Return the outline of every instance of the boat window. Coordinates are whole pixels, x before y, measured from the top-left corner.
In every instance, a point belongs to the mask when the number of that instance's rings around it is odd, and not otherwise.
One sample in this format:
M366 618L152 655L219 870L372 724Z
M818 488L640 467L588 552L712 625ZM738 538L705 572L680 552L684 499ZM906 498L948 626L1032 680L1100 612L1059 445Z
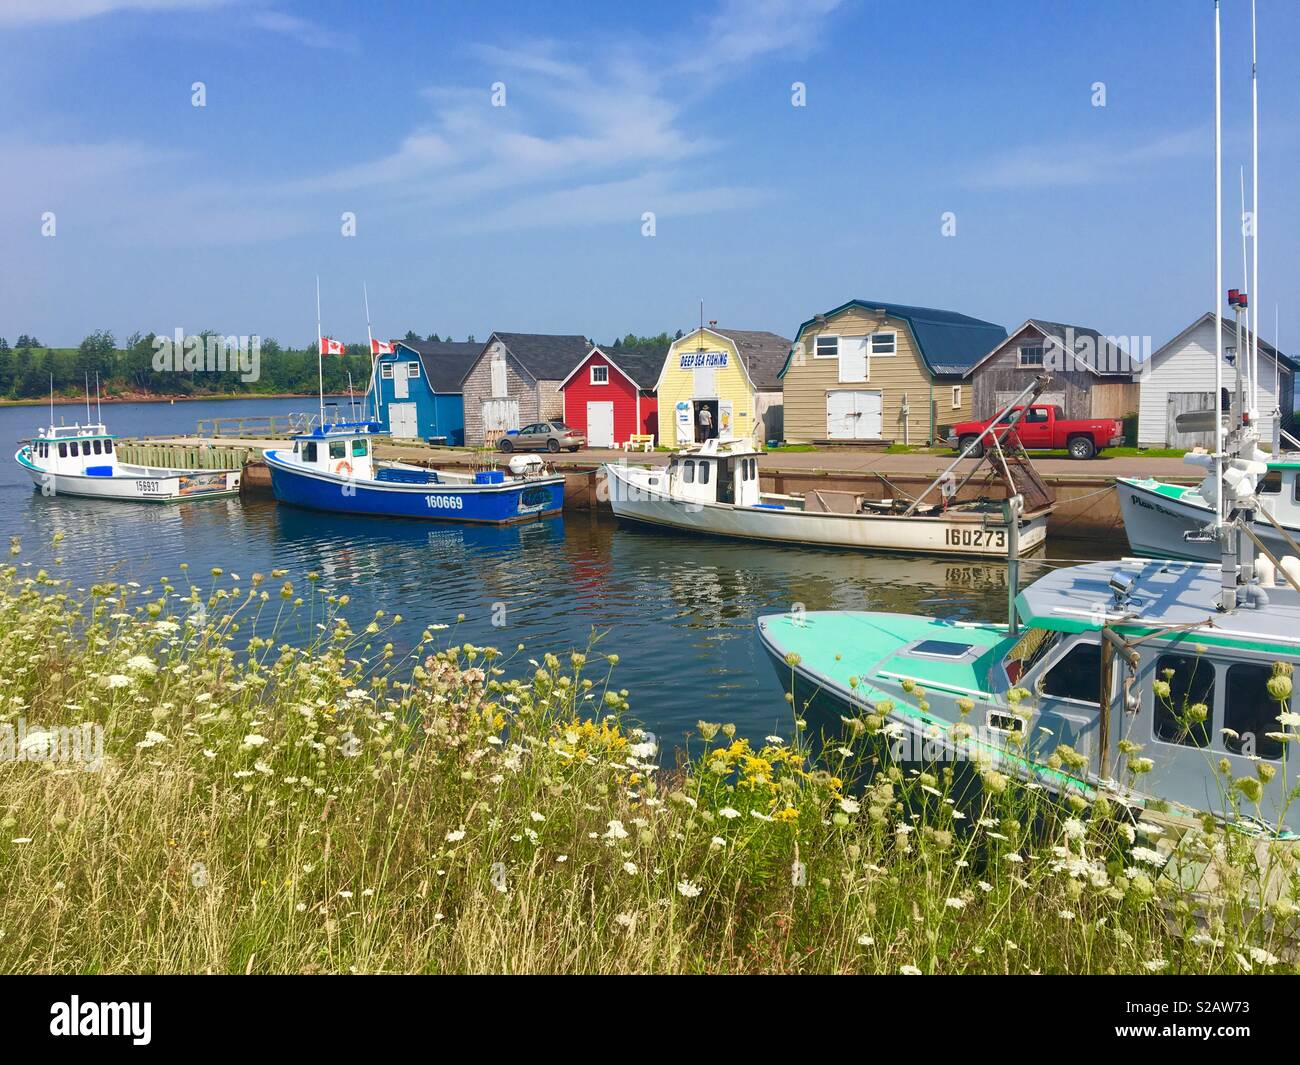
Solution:
M1054 665L1045 674L1040 689L1043 695L1097 704L1100 686L1100 644L1092 642L1080 642L1073 647Z
M929 639L921 642L912 648L910 654L934 657L956 659L965 656L973 645L966 643L960 643L933 639Z
M1168 695L1156 694L1154 700L1155 709L1153 726L1155 737L1165 742L1200 747L1208 747L1214 701L1215 671L1212 663L1193 655L1170 655L1161 655L1156 662L1155 680L1169 684Z
M699 483L704 484L709 482L710 476L711 463L704 461L698 463L699 473L698 479Z
M113 443L111 439L106 439L103 445L105 454L111 454L113 451Z
M369 454L368 447L368 441L364 439L354 439L352 442L352 457L365 457Z
M70 453L72 457L77 457L79 454L79 446L77 441L72 441L70 444Z
M329 442L329 455L330 459L342 459L346 457L347 450L345 441L339 440L334 440Z
M1257 493L1262 494L1280 494L1282 487L1282 474L1280 470L1270 470L1260 481L1257 488Z
M310 441L303 444L303 461L309 463L315 463L317 460L317 446L315 441Z
M67 457L67 446L66 442L59 442L59 457Z
M1267 685L1273 674L1271 665L1259 663L1238 663L1229 666L1226 673L1224 724L1235 736L1225 731L1224 742L1229 750L1239 754L1254 755L1266 759L1277 759L1282 756L1283 744L1277 740L1268 737L1267 733L1281 733L1283 729L1277 720L1277 715L1290 707L1281 705L1268 694Z
M695 477L695 464L694 460L686 460L683 464L683 479L684 483L694 483Z
M1041 628L1030 628L1008 653L1004 661L1004 667L1012 684L1016 684L1038 664L1058 643L1061 634L1055 631Z
M102 454L102 442L96 439L93 443L93 450L94 454L98 455Z

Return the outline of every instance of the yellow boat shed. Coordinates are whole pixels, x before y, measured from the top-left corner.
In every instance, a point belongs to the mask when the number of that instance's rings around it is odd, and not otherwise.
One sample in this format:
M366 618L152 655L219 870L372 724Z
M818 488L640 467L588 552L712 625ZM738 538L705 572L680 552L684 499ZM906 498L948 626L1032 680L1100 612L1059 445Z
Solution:
M782 438L782 386L778 377L790 348L790 341L771 332L724 329L713 326L700 328L672 342L657 382L659 441L666 446L682 446L715 437L754 439L759 443Z

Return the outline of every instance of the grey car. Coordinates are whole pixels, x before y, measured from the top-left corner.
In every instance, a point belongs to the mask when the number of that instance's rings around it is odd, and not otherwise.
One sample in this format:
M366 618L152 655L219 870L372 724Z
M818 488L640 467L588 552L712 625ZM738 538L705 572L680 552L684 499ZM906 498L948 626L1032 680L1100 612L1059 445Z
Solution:
M499 442L498 447L503 453L518 450L537 450L544 449L552 453L565 449L574 452L587 444L583 435L572 430L561 420L551 420L523 426L516 434L503 436Z

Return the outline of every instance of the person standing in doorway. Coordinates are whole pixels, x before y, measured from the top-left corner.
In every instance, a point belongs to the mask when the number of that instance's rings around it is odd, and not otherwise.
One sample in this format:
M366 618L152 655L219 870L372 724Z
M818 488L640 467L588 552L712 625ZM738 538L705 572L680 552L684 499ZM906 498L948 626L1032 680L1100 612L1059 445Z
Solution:
M705 441L713 437L713 418L710 409L707 405L701 406L698 414L699 438L701 442Z

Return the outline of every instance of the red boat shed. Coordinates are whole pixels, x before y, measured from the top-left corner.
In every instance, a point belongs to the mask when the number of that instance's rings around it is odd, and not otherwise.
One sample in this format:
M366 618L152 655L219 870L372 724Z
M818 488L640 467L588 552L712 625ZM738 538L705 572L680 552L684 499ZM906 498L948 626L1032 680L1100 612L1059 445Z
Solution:
M665 356L610 351L595 346L560 385L564 403L564 421L569 427L585 436L589 447L621 447L634 435L656 435L658 426L657 403L655 388Z

